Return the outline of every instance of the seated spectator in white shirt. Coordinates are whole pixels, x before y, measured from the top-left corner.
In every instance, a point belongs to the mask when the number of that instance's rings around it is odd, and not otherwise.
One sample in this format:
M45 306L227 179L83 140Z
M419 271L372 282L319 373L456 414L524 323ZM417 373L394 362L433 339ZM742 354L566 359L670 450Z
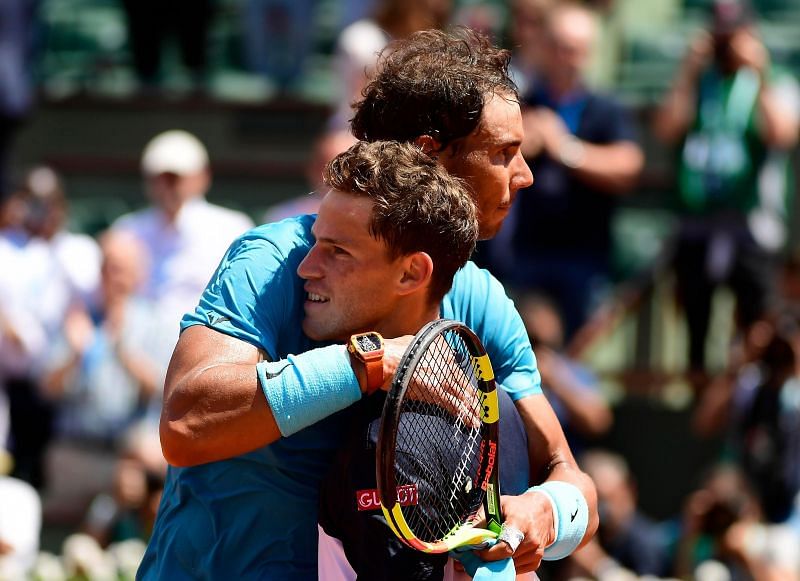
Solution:
M35 371L47 356L50 341L59 328L69 301L69 294L60 269L46 243L37 237L32 237L25 227L30 215L30 195L24 187L18 187L0 205L0 317L0 446L7 446L14 457L13 476L29 482L38 488L44 484L42 455L50 437L51 411L46 403L41 401L36 385Z
M235 238L253 226L252 220L243 213L211 204L204 199L212 183L208 154L202 143L194 136L182 130L171 130L155 136L145 147L141 162L147 193L151 203L150 207L121 217L112 225L112 229L129 231L144 243L151 257L151 269L145 285L145 295L156 302L159 315L174 323L176 340L178 322L184 313L193 308L224 253Z

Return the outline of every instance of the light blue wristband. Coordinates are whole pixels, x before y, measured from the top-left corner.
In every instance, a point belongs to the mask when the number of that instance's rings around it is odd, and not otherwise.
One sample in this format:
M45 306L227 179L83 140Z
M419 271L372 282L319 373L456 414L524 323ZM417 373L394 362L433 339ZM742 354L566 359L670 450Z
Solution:
M552 506L556 536L555 541L544 550L543 560L558 560L567 557L579 546L586 532L589 518L588 505L581 491L575 485L562 481L547 481L540 485L532 487L528 491L536 491L544 494L549 500Z
M283 436L289 436L349 406L359 400L362 396L359 384L351 365L350 358L345 347L341 345L334 345L316 349L297 355L289 355L286 359L275 362L261 361L256 366L259 383L275 418L278 428Z

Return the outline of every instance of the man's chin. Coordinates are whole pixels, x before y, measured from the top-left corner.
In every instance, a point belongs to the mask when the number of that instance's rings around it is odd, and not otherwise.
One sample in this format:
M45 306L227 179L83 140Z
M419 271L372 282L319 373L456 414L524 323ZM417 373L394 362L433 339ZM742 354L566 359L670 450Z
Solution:
M495 237L499 231L503 223L501 219L499 222L490 224L481 224L479 234L479 240L487 240L491 239Z
M334 329L330 329L322 328L307 319L305 319L302 324L302 329L305 335L311 340L319 342L333 341L341 339L343 335L341 332L338 332Z
M304 322L302 325L303 333L309 338L315 341L321 341L325 339L323 337L315 327Z

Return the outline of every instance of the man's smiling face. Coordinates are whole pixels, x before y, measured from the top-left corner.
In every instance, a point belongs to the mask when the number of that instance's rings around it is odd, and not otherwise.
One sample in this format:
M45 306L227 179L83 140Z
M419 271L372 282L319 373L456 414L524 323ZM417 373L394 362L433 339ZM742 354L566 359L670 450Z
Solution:
M369 232L373 203L369 198L332 190L326 195L321 204L317 219L312 229L316 242L297 269L298 275L306 281L305 317L302 324L303 330L308 337L317 341L344 339L356 332L376 329L381 320L391 313L396 300L392 283L402 277L403 270L399 259L390 258L385 242L374 237Z

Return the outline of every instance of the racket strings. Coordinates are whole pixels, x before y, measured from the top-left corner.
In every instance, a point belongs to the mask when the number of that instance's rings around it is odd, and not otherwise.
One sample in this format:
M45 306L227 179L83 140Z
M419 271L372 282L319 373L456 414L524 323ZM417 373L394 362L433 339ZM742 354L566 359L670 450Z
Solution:
M398 430L396 457L398 485L411 484L417 487L418 504L404 510L411 528L419 538L428 541L440 540L474 516L481 504L484 492L477 486L483 438L480 421L482 407L475 370L469 350L458 333L450 331L436 338L423 355L410 380L409 387L415 394L411 397L406 397L401 406Z

